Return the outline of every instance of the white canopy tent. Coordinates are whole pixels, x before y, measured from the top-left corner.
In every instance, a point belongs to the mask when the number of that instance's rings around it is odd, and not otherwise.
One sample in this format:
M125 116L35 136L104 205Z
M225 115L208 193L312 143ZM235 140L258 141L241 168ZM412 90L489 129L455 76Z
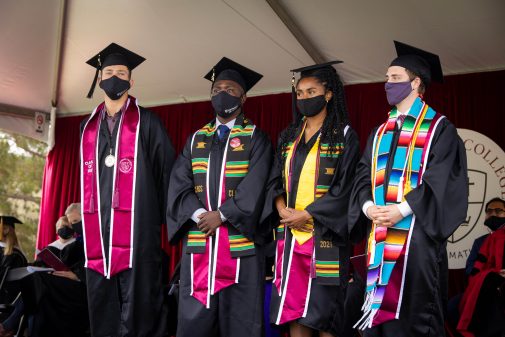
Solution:
M0 128L48 141L49 112L62 116L88 113L100 101L100 93L91 100L85 99L95 71L84 62L113 41L146 57L147 61L132 73L136 84L131 92L140 99L141 105L148 106L205 100L209 98L209 83L202 77L223 55L262 73L264 77L249 95L258 95L290 91L290 69L337 58L346 62L337 67L346 84L382 81L387 64L395 57L393 39L439 54L445 75L505 69L505 2L501 0L427 0L423 1L407 0L369 1L333 0L136 0L0 0ZM36 132L35 112L46 113L46 119L41 132Z

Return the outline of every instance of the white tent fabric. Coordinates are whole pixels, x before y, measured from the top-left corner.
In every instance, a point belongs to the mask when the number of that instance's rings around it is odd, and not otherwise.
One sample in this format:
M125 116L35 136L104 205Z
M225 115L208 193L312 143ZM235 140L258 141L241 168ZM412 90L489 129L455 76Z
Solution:
M56 96L58 115L86 114L101 100L99 91L91 101L85 98L95 71L84 62L112 41L145 56L148 60L132 73L136 84L131 92L146 106L205 100L209 98L209 83L201 77L224 55L266 75L249 94L254 95L289 91L290 77L289 69L315 63L265 0L68 0L63 37L59 92ZM340 59L346 62L338 67L345 84L382 81L388 64L395 56L393 40L397 40L440 54L445 75L482 71L505 69L505 19L505 2L501 0L427 0L423 1L409 0L369 1L357 0L313 0L277 0L326 60ZM4 104L12 106L49 113L58 70L57 66L59 26L64 0L0 0L0 115Z

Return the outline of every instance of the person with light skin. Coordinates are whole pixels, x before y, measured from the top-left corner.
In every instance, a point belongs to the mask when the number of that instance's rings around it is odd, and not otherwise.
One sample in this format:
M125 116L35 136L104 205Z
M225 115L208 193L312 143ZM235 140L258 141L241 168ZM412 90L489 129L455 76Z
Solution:
M504 309L505 299L505 200L498 198L493 198L486 206L486 216L485 225L493 231L485 237L479 249L469 276L468 284L459 304L459 311L460 315L457 327L458 332L467 337L492 337L503 336L505 332L505 313Z
M74 242L75 242L74 234L75 232L72 227L67 217L68 216L61 216L56 223L56 231L58 235L58 239L48 245L48 249L50 249L55 255L60 256L61 251L66 247ZM79 277L73 272L69 270L70 271L56 271L52 272L53 275L58 276L65 277L75 281L80 281Z
M75 232L78 236L82 236L82 223L81 208L81 204L79 203L73 203L69 205L65 211L65 215Z
M350 235L363 238L368 232L367 249L367 282L362 317L355 325L366 337L385 336L444 336L444 312L447 290L447 263L446 245L447 239L465 219L468 205L467 166L464 146L453 125L442 115L434 111L423 99L426 89L432 81L443 82L443 74L438 56L420 49L395 41L398 57L393 60L387 70L385 88L387 99L392 108L389 113L387 121L372 131L357 169L349 211Z
M91 331L92 336L164 336L166 329L166 308L162 292L162 272L161 229L166 208L169 176L174 159L174 151L166 130L157 115L139 105L138 100L129 94L134 85L132 71L145 60L142 56L116 44L112 43L86 62L97 70L88 97L92 96L96 83L103 91L103 100L81 124L81 142L80 146L81 162L81 188L82 234L86 255L86 279Z
M276 258L271 300L270 322L289 329L290 337L310 337L315 333L323 337L342 336L344 325L344 312L345 290L349 281L349 249L347 214L348 204L356 164L359 159L359 143L356 133L350 128L342 81L332 65L341 61L336 61L292 70L302 73L293 91L296 96L295 121L281 133L277 152L268 185L266 209L274 207L280 221L276 222Z
M229 59L223 57L205 77L212 82L211 91L211 103L215 114L211 121L189 137L181 154L174 165L168 193L170 203L167 209L167 220L168 236L172 243L182 240L183 253L181 261L177 337L245 336L260 337L263 333L263 308L265 269L263 245L268 234L259 225L263 202L265 187L271 163L272 151L270 142L265 133L257 128L245 114L247 92L261 79L261 75Z

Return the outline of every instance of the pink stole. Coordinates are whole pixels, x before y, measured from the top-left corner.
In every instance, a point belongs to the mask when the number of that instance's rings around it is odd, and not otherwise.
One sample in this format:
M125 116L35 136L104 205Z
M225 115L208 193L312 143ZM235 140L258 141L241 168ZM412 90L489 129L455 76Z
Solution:
M102 120L102 112L105 107L104 103L100 104L93 112L83 129L80 149L81 153L81 202L86 261L85 266L109 278L123 271L132 267L135 199L135 189L137 162L137 153L140 124L140 111L135 98L130 96L120 119L116 141L114 172L113 176L110 224L109 253L108 259L105 259L101 219L101 212L107 212L109 209L100 209L99 169L98 146L100 127Z

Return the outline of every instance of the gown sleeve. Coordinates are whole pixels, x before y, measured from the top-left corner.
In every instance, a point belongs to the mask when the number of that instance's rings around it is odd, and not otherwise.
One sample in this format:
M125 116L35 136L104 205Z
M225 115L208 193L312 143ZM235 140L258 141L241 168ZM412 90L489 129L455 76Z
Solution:
M168 237L171 242L175 242L183 236L193 222L191 219L192 214L199 208L205 208L198 198L194 190L193 175L191 161L191 144L192 136L190 136L187 141L182 152L177 159L173 168L168 189L168 201L166 217Z
M251 144L252 148L248 172L237 187L235 196L226 200L219 208L222 213L233 226L249 239L257 243L263 243L265 233L260 225L261 216L263 209L265 194L265 186L268 179L270 170L272 163L272 148L270 140L263 131L256 129Z
M430 151L426 168L422 178L422 183L405 196L406 200L416 216L416 225L420 226L430 238L436 241L445 241L458 227L465 219L467 213L468 201L467 165L464 145L455 128L448 120L444 118L437 129Z
M317 223L323 226L323 236L326 229L335 233L338 241L342 242L346 242L348 237L348 232L347 215L349 199L351 192L356 165L359 159L359 143L357 135L354 130L349 129L345 137L345 142L343 154L339 163L328 192L323 196L306 207L305 210L309 212Z
M157 187L158 199L160 202L160 219L164 218L167 205L167 194L170 176L175 157L175 152L168 136L167 131L161 122L158 116L151 112L149 112L142 108L143 113L147 112L145 122L149 124L148 128L143 128L143 130L147 130L148 134L144 135L146 142L146 149L149 149L148 159L152 170L154 181Z
M350 197L348 213L348 228L352 242L360 242L365 236L369 220L362 211L363 204L368 200L372 200L371 185L371 165L373 141L377 129L374 129L370 135L369 135L365 149L361 158L357 164L354 177L354 183Z

